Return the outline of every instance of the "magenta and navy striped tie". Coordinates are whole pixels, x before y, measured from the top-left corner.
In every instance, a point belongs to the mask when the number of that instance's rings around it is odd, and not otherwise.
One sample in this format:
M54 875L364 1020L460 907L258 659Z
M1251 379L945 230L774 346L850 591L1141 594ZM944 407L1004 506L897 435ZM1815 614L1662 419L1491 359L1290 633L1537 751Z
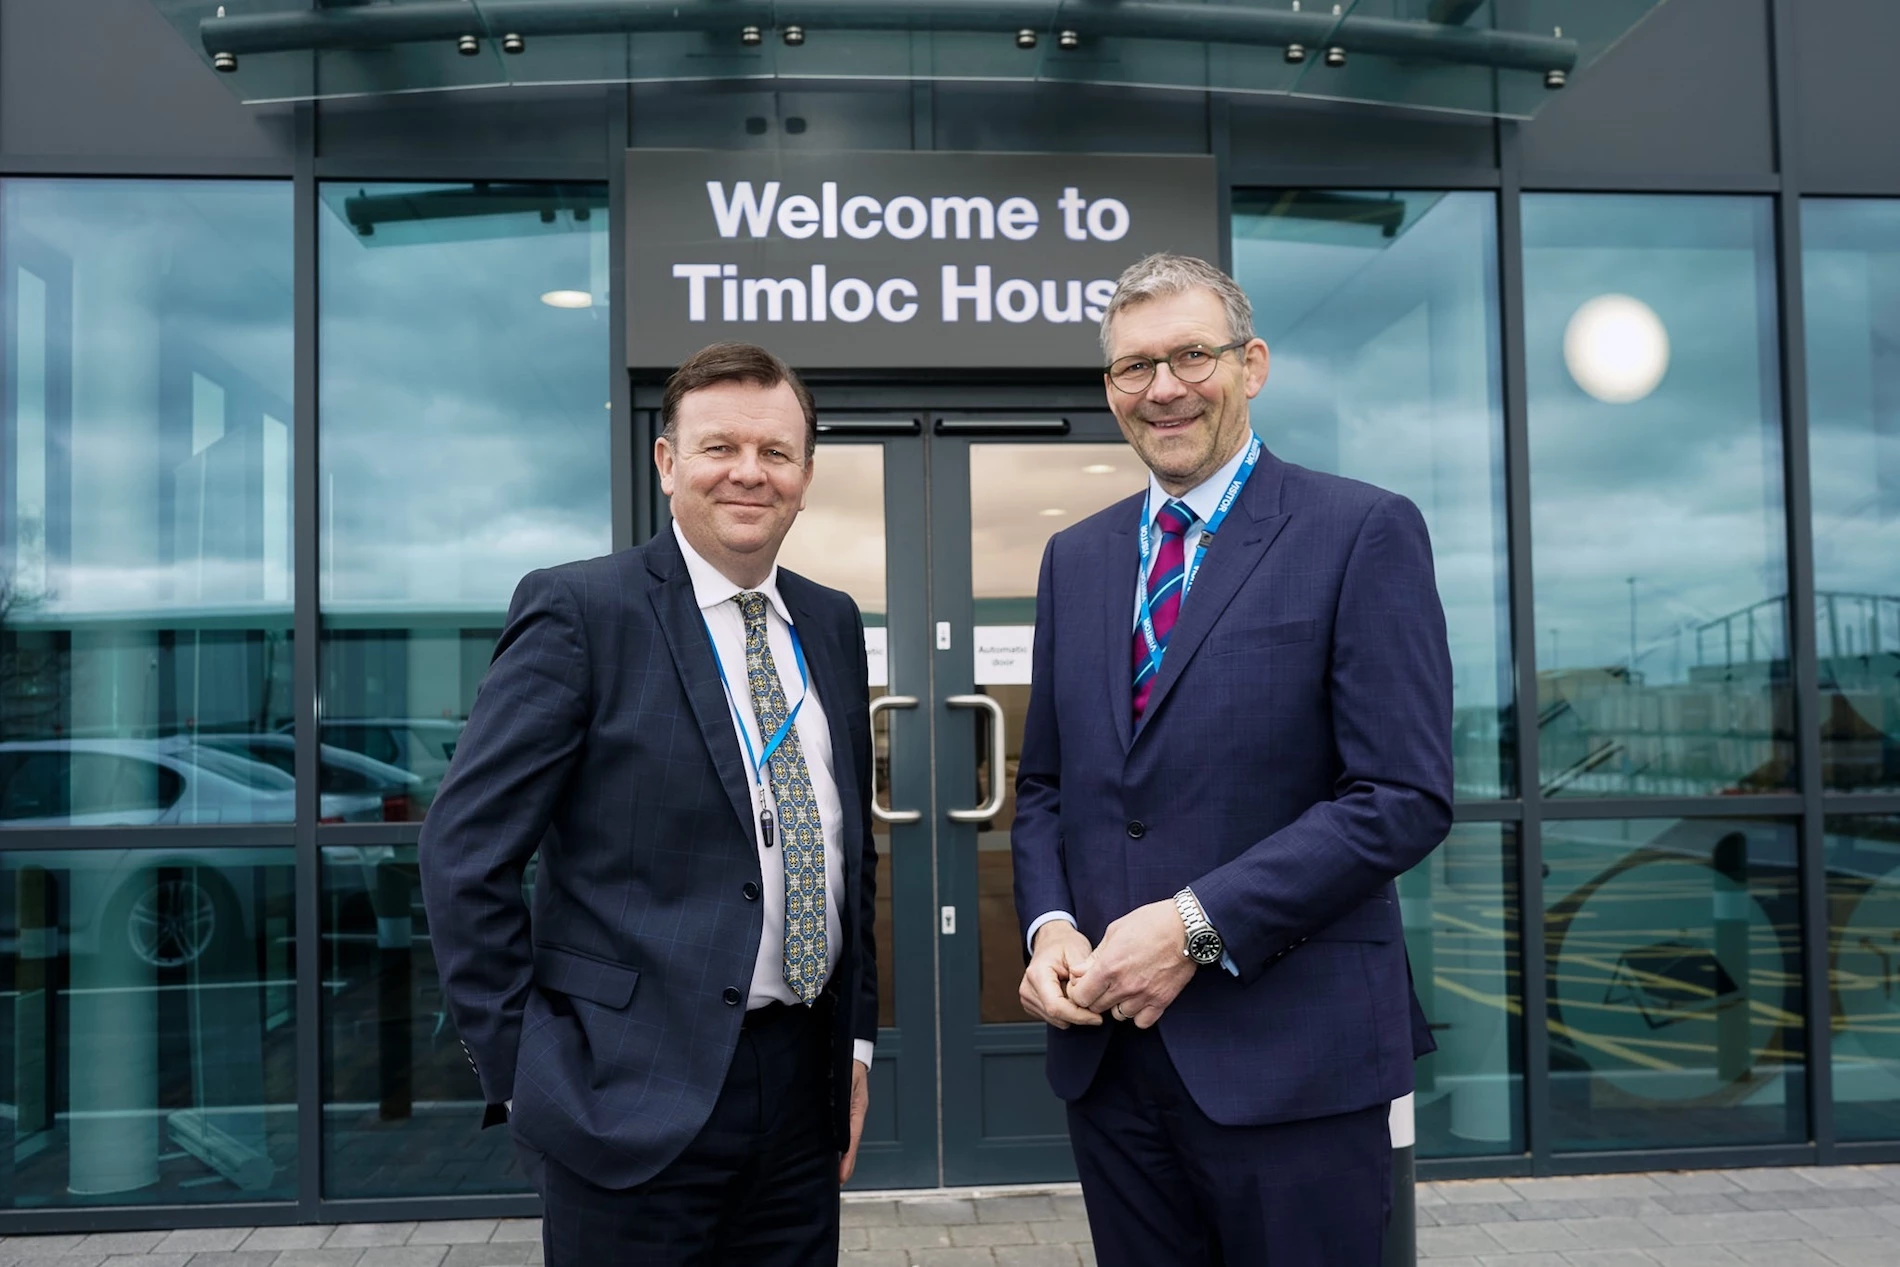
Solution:
M1170 633L1177 621L1185 586L1184 535L1198 517L1191 508L1179 500L1170 499L1155 516L1159 538L1148 578L1148 596L1156 650L1151 657L1139 620L1133 636L1133 712L1137 720L1143 715Z

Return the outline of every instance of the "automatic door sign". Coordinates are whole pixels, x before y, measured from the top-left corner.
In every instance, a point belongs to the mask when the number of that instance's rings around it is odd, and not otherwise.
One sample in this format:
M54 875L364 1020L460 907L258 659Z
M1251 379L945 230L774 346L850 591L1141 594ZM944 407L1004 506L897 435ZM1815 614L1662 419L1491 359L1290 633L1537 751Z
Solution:
M1798 968L1791 936L1785 944L1759 894L1775 891L1773 880L1758 879L1751 890L1744 858L1738 867L1645 849L1590 881L1550 910L1553 970L1549 984L1553 1040L1571 1049L1601 1081L1635 1099L1673 1103L1738 1101L1781 1072L1785 1042L1799 1043ZM1784 879L1792 903L1793 876Z

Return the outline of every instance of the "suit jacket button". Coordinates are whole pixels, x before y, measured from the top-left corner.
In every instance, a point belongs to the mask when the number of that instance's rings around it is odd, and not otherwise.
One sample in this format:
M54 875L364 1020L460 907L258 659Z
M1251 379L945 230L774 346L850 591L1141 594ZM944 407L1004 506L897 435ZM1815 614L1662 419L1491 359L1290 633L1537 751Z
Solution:
M760 896L760 888L756 883L748 881L742 886L742 893L746 901L756 901Z
M735 987L727 987L724 991L722 996L725 1003L730 1006L737 1006L741 1001L742 997L740 991Z
M1145 824L1139 820L1131 820L1127 825L1127 834L1132 839L1141 839L1147 830Z

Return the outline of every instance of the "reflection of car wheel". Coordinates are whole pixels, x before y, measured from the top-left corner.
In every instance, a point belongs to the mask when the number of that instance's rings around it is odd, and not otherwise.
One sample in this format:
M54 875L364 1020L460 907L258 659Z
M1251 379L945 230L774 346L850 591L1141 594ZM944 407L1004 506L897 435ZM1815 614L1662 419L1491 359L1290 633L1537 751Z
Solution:
M180 967L195 962L214 942L218 925L216 901L203 885L190 878L156 878L136 897L128 913L126 924L129 945L139 960L158 968Z

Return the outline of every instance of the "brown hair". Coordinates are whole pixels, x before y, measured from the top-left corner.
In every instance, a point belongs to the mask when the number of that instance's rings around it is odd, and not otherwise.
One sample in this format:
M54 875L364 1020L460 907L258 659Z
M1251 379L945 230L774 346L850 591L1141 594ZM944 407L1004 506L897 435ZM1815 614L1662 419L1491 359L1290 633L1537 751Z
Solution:
M808 388L784 361L760 346L742 342L719 342L705 347L682 363L666 381L661 408L663 438L676 445L678 411L681 400L692 392L723 383L742 382L770 390L782 383L789 384L800 406L806 424L807 460L815 450L817 430L814 401Z

